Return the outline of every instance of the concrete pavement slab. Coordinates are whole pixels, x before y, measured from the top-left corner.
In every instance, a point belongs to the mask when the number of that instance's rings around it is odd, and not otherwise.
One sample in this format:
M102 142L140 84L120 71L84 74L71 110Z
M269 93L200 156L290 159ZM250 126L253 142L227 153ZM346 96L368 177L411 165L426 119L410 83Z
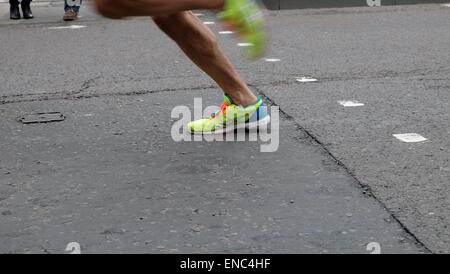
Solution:
M450 193L449 185L450 171L450 140L446 136L450 136L450 95L448 91L450 80L448 74L402 77L386 77L382 79L369 79L325 81L307 84L296 83L274 87L261 87L261 90L287 113L291 114L300 125L318 140L364 184L371 187L376 197L384 202L387 206L411 232L433 250L448 252L450 235L448 228L450 212L448 200ZM426 137L428 141L421 143L402 143L392 136L399 133L417 133ZM337 102L343 99L354 99L365 104L359 107L345 108Z
M61 22L61 6L36 6L36 20L12 22L4 16L0 20L0 83L1 163L2 252L62 252L69 241L79 240L85 252L306 252L365 252L364 245L367 241L380 241L385 252L448 252L448 94L449 86L448 21L450 9L439 5L288 11L270 13L271 47L267 58L281 59L277 62L246 62L231 35L219 35L217 25L209 25L248 83L282 108L282 143L279 153L261 156L261 162L253 161L260 156L257 143L173 143L167 134L171 107L181 104L192 105L192 96L201 96L209 103L218 104L221 100L215 84L185 58L181 51L145 17L117 21L101 18L85 5L80 20L72 23ZM64 122L24 126L15 120L23 114L58 110L67 116ZM427 138L425 142L405 144L392 135L400 133L417 133ZM365 103L362 107L346 108L339 103L343 99ZM318 83L298 83L296 77L317 77ZM49 29L72 24L87 26L79 29ZM214 21L214 14L203 12L203 21ZM415 245L415 239L425 244L424 248ZM234 171L225 173L221 165ZM341 161L343 169L336 165L335 160ZM243 182L236 188L233 181Z
M204 98L204 105L215 105L220 97L217 90L195 90L131 96L104 96L99 98L6 104L2 106L1 135L1 208L0 251L8 253L36 252L61 253L69 242L75 241L81 244L83 253L107 252L116 253L176 253L180 252L257 253L367 253L366 246L368 242L379 242L384 253L414 253L426 251L409 236L374 199L364 194L358 183L317 144L288 120L282 119L279 151L272 153L259 153L259 142L174 142L170 136L171 109L178 105L192 106L194 96ZM37 112L58 111L68 116L65 121L57 123L23 125L15 120L20 115Z

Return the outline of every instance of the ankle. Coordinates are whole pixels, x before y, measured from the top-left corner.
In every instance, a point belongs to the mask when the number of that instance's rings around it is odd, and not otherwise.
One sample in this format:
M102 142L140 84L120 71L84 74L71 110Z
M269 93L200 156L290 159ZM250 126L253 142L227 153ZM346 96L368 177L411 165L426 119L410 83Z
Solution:
M234 104L244 107L246 107L254 104L258 99L253 93L249 92L250 93L242 94L234 94L231 96L230 97L232 100Z

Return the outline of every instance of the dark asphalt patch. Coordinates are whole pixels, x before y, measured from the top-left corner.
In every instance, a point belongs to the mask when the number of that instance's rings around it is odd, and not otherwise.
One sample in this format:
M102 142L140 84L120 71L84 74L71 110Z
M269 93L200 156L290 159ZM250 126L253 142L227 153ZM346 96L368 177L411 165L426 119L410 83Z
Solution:
M24 124L44 123L48 123L64 121L65 117L62 113L58 112L48 112L46 113L45 113L26 114L18 118L18 121Z

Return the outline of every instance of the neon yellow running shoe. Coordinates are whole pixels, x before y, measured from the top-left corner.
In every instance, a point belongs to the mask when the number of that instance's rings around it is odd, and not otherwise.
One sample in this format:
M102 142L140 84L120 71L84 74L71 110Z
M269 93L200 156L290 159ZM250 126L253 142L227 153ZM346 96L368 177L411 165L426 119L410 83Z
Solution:
M247 107L239 106L233 103L227 95L224 95L224 101L221 107L221 110L216 113L212 114L210 118L193 121L187 124L188 132L195 134L205 135L214 134L224 134L228 132L231 132L238 128L255 129L259 127L264 126L270 123L270 117L267 111L267 107L265 106L260 97L254 104Z
M241 42L246 49L245 51L247 58L252 60L260 58L265 54L266 48L266 41L267 37L266 26L264 15L257 3L253 0L226 0L223 11L218 14L218 19L228 25L232 29L237 31L241 37Z

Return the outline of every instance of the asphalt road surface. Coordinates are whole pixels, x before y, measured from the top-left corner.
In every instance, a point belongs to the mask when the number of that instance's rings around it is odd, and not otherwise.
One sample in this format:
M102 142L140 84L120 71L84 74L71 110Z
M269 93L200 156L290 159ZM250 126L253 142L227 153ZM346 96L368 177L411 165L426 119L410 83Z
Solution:
M367 253L367 243L380 243L382 253L450 253L450 49L450 8L439 4L393 7L279 11L269 12L271 50L266 58L255 62L245 61L235 39L222 33L216 24L208 24L249 85L270 105L280 107L279 150L271 153L260 153L261 142L175 142L171 136L171 127L177 121L170 115L175 106L193 107L195 98L203 98L203 106L221 104L221 94L216 85L188 60L176 46L147 18L108 20L95 15L89 4L83 5L79 21L63 23L61 3L34 3L35 20L9 21L7 4L0 5L0 253L64 253L68 242L79 242L82 253L204 253ZM66 119L58 122L25 124L20 120L25 114L60 112ZM424 138L407 144L393 135L415 133ZM216 22L213 13L199 11L202 21ZM304 76L318 80L302 82Z

